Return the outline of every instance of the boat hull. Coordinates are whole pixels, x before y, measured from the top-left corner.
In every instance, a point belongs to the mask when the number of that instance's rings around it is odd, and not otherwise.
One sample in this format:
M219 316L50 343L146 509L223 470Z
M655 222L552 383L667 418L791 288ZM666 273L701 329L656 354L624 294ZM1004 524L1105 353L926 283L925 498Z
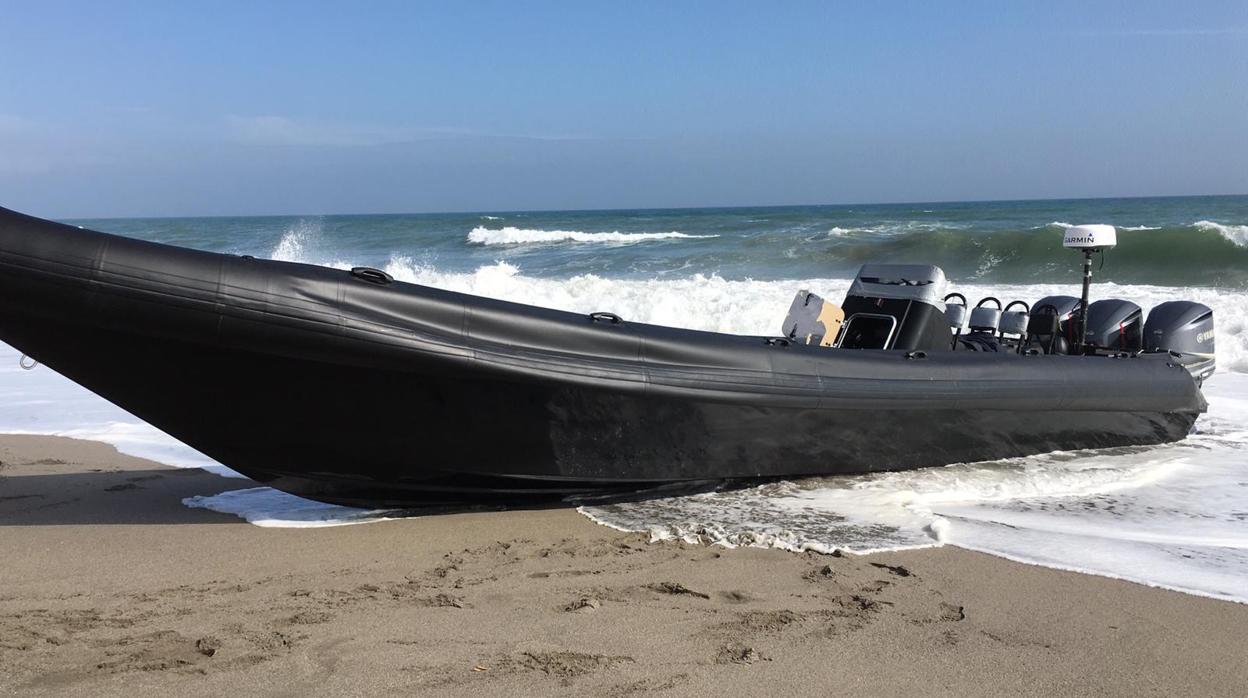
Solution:
M666 484L871 472L1013 457L1062 450L1156 444L1183 438L1206 406L1189 374L1160 356L1125 359L936 353L845 351L767 343L762 339L612 322L403 284L377 285L338 270L199 252L119 238L5 212L0 218L0 339L229 467L292 494L335 503L380 507L485 500L513 502L644 491Z

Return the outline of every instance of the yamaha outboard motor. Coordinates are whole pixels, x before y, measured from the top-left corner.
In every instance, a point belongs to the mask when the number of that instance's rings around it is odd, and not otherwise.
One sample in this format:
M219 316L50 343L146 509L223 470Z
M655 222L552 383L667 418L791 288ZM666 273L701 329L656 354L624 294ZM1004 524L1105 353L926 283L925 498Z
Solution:
M1038 308L1042 306L1051 306L1056 309L1059 321L1064 332L1079 306L1080 299L1076 297L1063 295L1044 297L1032 304L1032 309Z
M1135 353L1143 349L1142 336L1143 317L1141 307L1129 301L1116 299L1107 299L1091 303L1088 310L1087 329L1084 340L1085 349L1093 351L1115 351Z
M1189 301L1169 301L1156 306L1149 314L1143 330L1144 349L1149 352L1172 352L1176 354L1176 363L1182 365L1200 382L1212 375L1215 368L1215 338L1213 312L1207 305Z
M1037 301L1031 306L1027 334L1031 348L1040 350L1048 354L1068 354L1073 346L1073 317L1079 306L1081 299L1071 296L1047 296Z

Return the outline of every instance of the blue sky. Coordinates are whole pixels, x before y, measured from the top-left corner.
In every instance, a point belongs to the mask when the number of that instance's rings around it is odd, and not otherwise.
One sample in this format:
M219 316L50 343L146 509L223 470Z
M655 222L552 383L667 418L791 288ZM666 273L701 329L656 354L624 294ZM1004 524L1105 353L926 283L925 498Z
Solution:
M691 2L272 3L0 2L0 205L49 216L203 215L646 207L1248 193L1248 2Z

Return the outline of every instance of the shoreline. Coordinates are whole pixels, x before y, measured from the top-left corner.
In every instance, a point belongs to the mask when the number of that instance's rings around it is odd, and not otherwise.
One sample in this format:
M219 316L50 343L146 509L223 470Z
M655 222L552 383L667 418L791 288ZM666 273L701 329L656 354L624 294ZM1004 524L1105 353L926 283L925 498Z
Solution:
M0 691L77 695L167 691L204 695L243 690L345 694L399 689L440 694L703 694L814 693L836 688L872 693L1025 694L1244 693L1248 684L1240 639L1248 618L1248 606L1123 581L1016 562L951 546L858 556L657 542L597 524L570 508L457 513L382 521L371 525L292 529L257 527L231 515L185 507L182 498L250 487L253 483L122 455L107 444L48 436L0 435L0 638Z

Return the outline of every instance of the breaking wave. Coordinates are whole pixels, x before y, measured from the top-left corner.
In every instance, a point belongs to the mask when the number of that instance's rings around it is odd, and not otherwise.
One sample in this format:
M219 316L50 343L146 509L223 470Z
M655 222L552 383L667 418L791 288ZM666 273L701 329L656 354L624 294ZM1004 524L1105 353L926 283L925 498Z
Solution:
M1248 247L1248 225L1227 225L1205 220L1201 220L1193 224L1197 229L1216 232L1226 239L1242 247Z
M651 240L714 238L718 235L693 235L676 232L644 233L604 232L589 233L578 231L523 229L509 226L499 229L490 229L479 225L468 234L468 242L481 245L507 245L566 242L628 244Z
M727 279L715 274L696 274L682 278L623 279L584 274L562 279L526 276L517 265L506 262L484 265L469 273L449 272L402 257L392 257L384 269L398 280L477 295L580 313L611 311L630 321L735 334L768 335L779 333L780 323L797 289L809 289L829 298L841 299L849 288L850 279L816 278L781 280ZM1179 292L1164 286L1097 283L1096 298L1123 298L1137 303L1146 310L1165 301L1183 299L1204 303L1215 310L1217 363L1220 371L1248 372L1248 310L1243 293L1227 289L1191 288ZM974 299L988 296L1033 301L1048 295L1071 293L1075 281L1064 284L955 283L950 286ZM334 263L341 268L351 268L349 263Z
M309 255L309 248L315 237L319 234L321 227L318 220L301 220L286 231L269 254L270 258L279 261L301 261L307 259Z
M976 232L957 229L918 230L894 235L860 235L846 229L834 228L827 236L811 242L809 254L829 268L850 275L864 262L929 263L941 266L952 279L996 281L1041 280L1069 275L1072 268L1072 253L1061 246L1061 235L1067 224L1057 221L1035 229ZM1223 286L1243 289L1248 283L1248 225L1229 225L1202 220L1189 226L1131 226L1118 228L1118 247L1105 252L1105 265L1096 275L1097 280L1182 286Z

